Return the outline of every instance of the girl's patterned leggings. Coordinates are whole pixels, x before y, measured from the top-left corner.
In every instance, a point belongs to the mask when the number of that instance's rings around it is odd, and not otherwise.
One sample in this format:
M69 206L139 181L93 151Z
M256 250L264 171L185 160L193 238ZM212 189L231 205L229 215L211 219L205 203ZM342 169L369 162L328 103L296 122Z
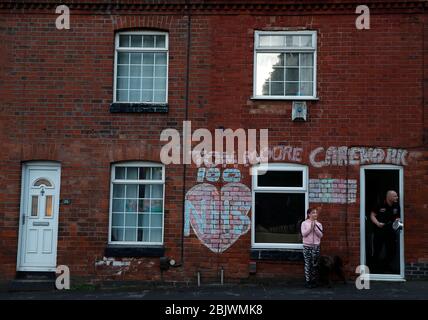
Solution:
M320 254L320 246L304 246L303 248L304 262L304 266L305 278L306 282L313 282L317 280L318 278L318 265Z

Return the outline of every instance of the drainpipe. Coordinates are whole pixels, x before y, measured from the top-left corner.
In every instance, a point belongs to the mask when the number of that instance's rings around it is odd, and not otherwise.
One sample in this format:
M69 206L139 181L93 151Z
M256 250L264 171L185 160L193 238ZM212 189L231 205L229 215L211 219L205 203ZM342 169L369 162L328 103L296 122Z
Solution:
M189 117L189 96L190 66L190 60L191 38L191 10L189 0L185 1L185 6L186 14L188 18L187 23L187 37L186 60L186 64L185 87L185 111L184 120L187 121ZM181 267L184 263L184 238L185 216L185 206L186 184L187 165L183 162L183 177L182 200L183 198L182 207L182 214L181 237L181 251L180 262L174 267ZM183 129L183 140L184 138L184 127ZM183 156L184 159L184 153Z

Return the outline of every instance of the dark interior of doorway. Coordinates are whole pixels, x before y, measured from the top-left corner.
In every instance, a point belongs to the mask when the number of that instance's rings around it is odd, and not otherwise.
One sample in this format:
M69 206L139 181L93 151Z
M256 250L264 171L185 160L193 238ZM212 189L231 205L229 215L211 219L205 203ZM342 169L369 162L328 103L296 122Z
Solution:
M366 221L365 225L366 255L366 264L369 268L370 272L378 274L392 274L388 272L374 268L373 261L373 228L374 226L370 219L371 210L375 207L383 204L387 190L395 190L398 195L399 187L399 170L395 169L382 170L366 169L365 172L365 205ZM394 263L397 267L393 268L399 273L399 254L397 254ZM400 204L401 208L402 204Z

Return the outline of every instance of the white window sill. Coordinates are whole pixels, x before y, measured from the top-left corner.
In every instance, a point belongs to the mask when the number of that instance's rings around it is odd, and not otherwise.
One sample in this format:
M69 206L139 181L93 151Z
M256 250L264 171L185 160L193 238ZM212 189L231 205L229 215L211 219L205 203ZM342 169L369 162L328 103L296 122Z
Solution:
M319 97L252 97L249 99L254 100L270 100L289 101L304 100L307 101L316 101L320 100Z

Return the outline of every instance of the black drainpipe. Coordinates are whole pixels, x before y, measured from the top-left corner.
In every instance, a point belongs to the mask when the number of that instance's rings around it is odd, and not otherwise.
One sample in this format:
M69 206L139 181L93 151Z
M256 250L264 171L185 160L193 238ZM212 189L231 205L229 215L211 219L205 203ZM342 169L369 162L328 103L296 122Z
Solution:
M189 106L189 89L190 67L190 60L191 38L191 10L189 0L187 0L185 3L186 14L188 18L187 23L187 48L186 59L185 98L185 115L184 120L186 121L188 120ZM183 204L182 208L181 245L181 260L178 266L182 266L184 263L184 238L185 216L185 205L186 183L186 179L187 167L183 160L183 183L182 194ZM184 126L183 129L183 136L182 143L184 143ZM184 153L182 158L184 161Z

